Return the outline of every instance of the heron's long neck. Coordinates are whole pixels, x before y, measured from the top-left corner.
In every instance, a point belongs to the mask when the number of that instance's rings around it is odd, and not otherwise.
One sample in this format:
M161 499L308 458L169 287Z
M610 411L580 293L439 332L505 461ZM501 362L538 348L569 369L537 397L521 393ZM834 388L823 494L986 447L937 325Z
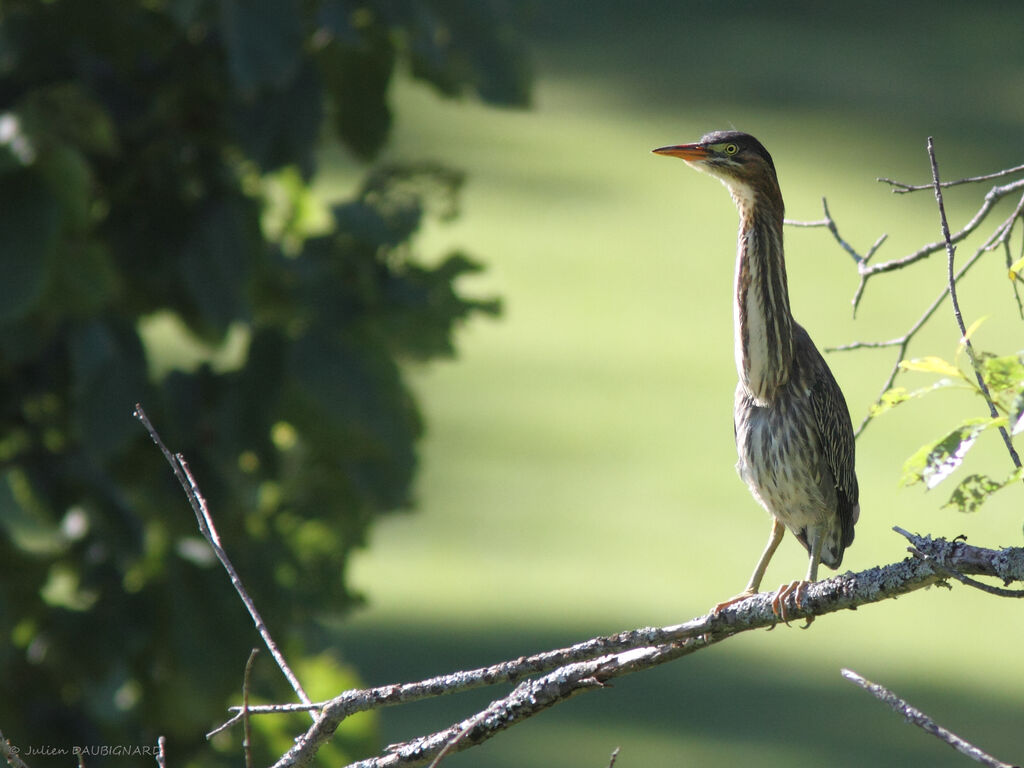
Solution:
M790 311L782 236L783 211L780 196L774 205L748 194L733 193L740 215L735 283L734 317L735 327L735 355L740 382L758 403L767 403L773 400L780 387L786 384L789 378L793 354L792 330L794 322Z

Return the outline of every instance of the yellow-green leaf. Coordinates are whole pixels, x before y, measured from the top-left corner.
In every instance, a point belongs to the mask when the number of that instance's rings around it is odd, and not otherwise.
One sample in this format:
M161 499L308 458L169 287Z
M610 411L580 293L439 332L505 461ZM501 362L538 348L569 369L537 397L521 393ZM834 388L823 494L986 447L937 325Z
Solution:
M938 374L960 378L965 378L960 369L951 363L937 356L928 356L926 357L900 361L899 365L903 370Z
M987 315L981 317L976 320L968 327L963 336L960 343L963 344L968 340L970 340L979 327L990 317Z
M904 387L892 387L883 393L877 402L870 407L869 413L871 417L875 417L908 400L911 396L910 392Z

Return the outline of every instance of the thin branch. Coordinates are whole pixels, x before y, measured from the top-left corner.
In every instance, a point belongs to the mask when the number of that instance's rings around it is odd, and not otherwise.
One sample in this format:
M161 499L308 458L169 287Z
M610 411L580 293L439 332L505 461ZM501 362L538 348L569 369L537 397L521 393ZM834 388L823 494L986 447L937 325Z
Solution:
M1017 306L1019 316L1024 320L1024 305L1018 283L1023 281L1019 275L1014 276L1011 272L1011 279L1010 281ZM1009 272L1015 260L1011 251L1010 238L1012 231L1012 227L1011 230L1006 232L1006 236L1002 243L1004 250L1006 267ZM1021 257L1024 257L1024 235L1022 235L1021 242ZM1018 208L1024 207L1024 198L1023 196L1021 202Z
M822 197L822 205L825 219L809 222L787 219L783 220L785 225L802 228L812 228L823 227L828 229L838 243L855 261L859 265L867 262L887 238L887 234L882 234L864 255L859 254L839 233L837 226L828 208L827 198Z
M134 415L143 425L171 467L196 516L199 529L210 544L251 616L259 634L284 675L303 704L311 704L310 700L279 649L221 544L220 539L205 500L195 479L192 475L182 454L171 454L140 404L135 405ZM311 711L311 716L315 721L315 716Z
M1024 171L1024 165L998 171L993 173L950 181L942 182L940 186L944 188L970 183L975 183L1003 177ZM877 181L889 184L893 189L893 193L904 194L916 191L934 189L934 184L911 185L884 177L880 177Z
M871 693L876 698L889 706L903 717L906 722L913 723L968 757L991 768L1019 768L996 759L965 740L934 722L929 716L914 707L883 686L867 680L854 671L845 668L840 671L843 677Z
M434 733L389 747L385 754L353 764L350 768L391 768L427 765L444 750L460 751L493 737L498 732L578 693L599 688L614 677L674 660L746 631L775 626L779 619L772 610L773 593L760 593L729 606L716 615L706 615L681 624L658 628L644 628L589 640L576 645L475 670L458 672L414 683L349 691L325 703L315 722L275 764L275 768L308 765L322 744L331 737L342 721L351 714L416 699L446 695L485 685L521 681L509 695L495 700L481 712ZM838 576L809 585L797 606L795 593L786 599L786 615L794 620L850 609L902 595L947 579L947 570L998 578L1006 584L1024 580L1024 548L993 550L971 546L962 541L918 536L901 530L919 555L896 563ZM252 715L272 710L252 707Z
M936 200L940 216L940 222L947 254L948 287L955 320L965 347L974 370L979 389L987 404L992 418L998 418L998 411L993 401L972 342L968 336L959 303L956 287L956 278L954 270L955 250L951 240L944 204L932 136L927 139L927 146L931 167ZM999 426L999 430L1015 468L1021 468L1021 461L1014 447L1009 433L1005 427Z
M1024 178L1006 185L994 187L986 194L982 205L971 220L958 232L950 236L950 241L954 244L959 243L974 231L988 215L999 200L1013 192L1024 189ZM863 266L860 270L862 278L867 278L881 273L903 268L934 253L945 249L945 240L939 240L923 246L909 255L871 266Z
M159 768L167 768L166 753L166 737L162 735L159 736L157 741L158 747L158 751L155 757L158 767Z
M243 703L242 707L243 727L243 749L246 768L253 768L252 753L252 732L249 714L249 698L251 686L251 675L254 664L259 652L259 648L252 648L244 669L243 680Z
M474 717L469 719L456 735L449 740L431 762L428 768L436 768L445 757L456 748L460 741L474 728L482 722L486 717L492 713L492 708L488 707Z

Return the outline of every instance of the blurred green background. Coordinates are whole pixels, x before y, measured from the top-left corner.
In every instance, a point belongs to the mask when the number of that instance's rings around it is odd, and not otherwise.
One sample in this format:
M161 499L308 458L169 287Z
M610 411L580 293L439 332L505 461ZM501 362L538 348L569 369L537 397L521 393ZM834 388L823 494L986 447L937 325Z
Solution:
M245 581L315 698L351 685L400 682L485 664L629 628L683 622L744 587L770 525L736 474L731 424L734 377L731 299L737 213L721 185L649 150L731 126L754 133L773 153L791 219L819 220L824 195L844 237L862 251L888 232L876 261L898 257L941 236L932 195L894 196L875 177L927 182L926 138L931 135L946 179L1024 163L1024 8L1018 4L644 2L266 0L10 1L0 8L1 292L0 333L0 583L0 726L16 744L148 742L168 731L184 765L236 762L239 733L201 740L227 696L235 702L245 656L255 639L225 578L211 562L167 469L128 414L142 398L170 444L190 459ZM962 765L965 760L839 678L843 666L886 684L954 730L1005 760L1024 760L1024 669L1019 655L1024 616L1018 604L957 586L819 619L812 629L747 633L711 650L572 700L445 764L603 766L619 746L618 765ZM863 513L843 568L859 570L906 556L892 525L995 547L1021 543L1022 488L1008 487L971 517L941 508L958 477L974 471L1004 477L1010 466L996 434L985 434L951 482L929 493L897 485L904 458L984 407L969 394L948 389L873 421L857 444ZM824 230L788 229L787 258L793 311L821 347L901 335L946 284L943 256L873 280L854 319L855 265ZM394 708L346 723L321 765L419 735L474 713L504 688ZM1020 349L1020 324L1002 252L989 254L961 285L961 305L979 348L1005 354ZM859 424L895 361L895 349L828 355ZM953 357L958 333L945 306L909 353ZM765 588L802 576L807 554L788 536L768 569ZM260 720L258 759L280 753L308 720ZM950 189L945 200L954 230L974 215L987 186ZM257 663L255 696L272 701L291 696L266 657ZM1013 209L1005 200L981 229L986 234ZM443 215L461 187L461 216ZM900 383L924 386L931 378L908 373Z
M767 536L768 520L735 474L731 419L734 372L730 303L737 214L722 186L648 150L729 126L755 133L773 153L791 219L819 220L824 195L844 237L862 252L883 232L890 235L875 261L898 257L940 236L933 196L896 196L874 180L881 175L919 183L930 179L924 140L932 135L944 178L994 171L1024 159L1024 56L1018 43L1024 10L1014 3L777 4L648 2L532 5L530 46L537 72L534 108L522 113L447 102L400 82L395 90L396 128L389 157L441 159L468 172L464 217L430 234L437 248L455 243L486 255L488 272L463 287L505 300L505 317L464 328L458 362L416 370L413 378L428 419L414 516L382 521L352 575L370 602L342 632L346 652L372 684L413 679L636 626L683 621L742 588ZM1024 666L1020 653L1024 614L1018 604L960 587L925 592L819 621L808 632L787 628L745 635L709 651L576 699L466 754L449 758L452 765L604 765L613 747L622 747L617 765L963 765L966 760L839 678L844 665L886 684L946 725L1007 761L1024 756ZM892 526L994 546L1020 543L1022 496L1019 486L1003 491L973 517L939 509L951 489L898 488L900 464L919 445L942 434L957 414L984 411L968 396L948 392L886 415L869 426L857 444L863 513L843 568L858 570L904 557L904 543ZM945 284L944 257L871 282L856 320L849 305L857 280L852 262L824 230L787 230L787 259L794 312L820 346L898 337ZM1021 337L1001 253L992 253L963 284L961 302L968 322L989 315L976 339L983 349L1014 351ZM893 349L828 355L858 424L894 363ZM470 714L488 695L384 711L384 741L399 741ZM958 336L946 306L909 352L953 357ZM788 536L768 570L765 586L803 574L806 552ZM962 473L1010 467L994 433L969 457ZM950 222L956 230L972 216L987 186L948 194ZM319 181L333 195L355 179L343 157L334 156L335 171ZM1013 210L1009 200L987 222L990 228Z

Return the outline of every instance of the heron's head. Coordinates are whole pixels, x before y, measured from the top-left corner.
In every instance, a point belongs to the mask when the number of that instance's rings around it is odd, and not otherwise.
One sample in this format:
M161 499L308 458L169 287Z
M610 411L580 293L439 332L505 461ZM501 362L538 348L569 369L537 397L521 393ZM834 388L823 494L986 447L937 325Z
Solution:
M781 201L775 167L770 154L758 140L749 134L737 131L717 131L706 134L699 142L663 147L652 150L657 154L681 158L690 166L720 179L730 190L738 203L751 202L759 199L763 202Z

